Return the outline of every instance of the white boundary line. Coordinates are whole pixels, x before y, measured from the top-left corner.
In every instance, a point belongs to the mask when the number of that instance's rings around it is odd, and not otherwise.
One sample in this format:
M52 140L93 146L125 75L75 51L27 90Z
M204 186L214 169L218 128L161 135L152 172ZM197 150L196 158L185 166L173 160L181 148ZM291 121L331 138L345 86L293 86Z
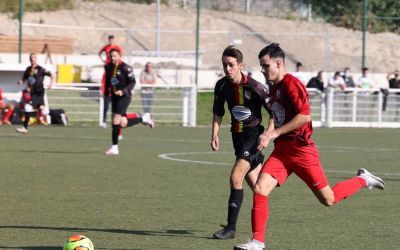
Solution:
M233 163L226 163L214 162L204 161L192 160L182 159L174 156L190 155L211 154L215 154L215 152L187 152L183 153L167 153L159 154L158 157L162 159L176 161L180 162L195 163L209 165L228 165L226 166L232 165L233 167ZM355 171L350 171L334 170L324 169L325 172L330 173L338 173L355 174ZM393 176L400 176L400 173L373 173L378 175ZM230 152L218 152L221 154L227 154Z

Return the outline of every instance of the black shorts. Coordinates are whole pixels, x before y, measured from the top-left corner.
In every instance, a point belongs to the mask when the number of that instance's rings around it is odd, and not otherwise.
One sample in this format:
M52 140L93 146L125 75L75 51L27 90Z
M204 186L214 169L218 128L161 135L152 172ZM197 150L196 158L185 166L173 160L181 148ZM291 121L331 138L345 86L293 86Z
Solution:
M239 133L232 132L232 136L233 146L234 146L236 159L243 159L249 162L252 170L260 164L262 164L264 160L264 156L261 152L257 150L259 135L263 133L264 129L265 128L261 125L253 128L246 128L243 132Z
M30 99L29 104L33 106L33 108L37 108L36 109L40 107L41 105L45 105L44 100L44 94L33 94Z
M123 116L125 115L128 107L131 101L131 97L123 96L122 97L112 96L112 113L115 114L119 114Z

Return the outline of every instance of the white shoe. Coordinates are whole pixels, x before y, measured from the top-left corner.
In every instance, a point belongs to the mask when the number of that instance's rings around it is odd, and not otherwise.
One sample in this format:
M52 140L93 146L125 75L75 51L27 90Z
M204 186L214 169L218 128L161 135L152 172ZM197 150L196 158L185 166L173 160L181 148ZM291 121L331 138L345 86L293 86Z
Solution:
M360 168L357 172L357 176L361 177L362 178L366 181L366 186L367 184L368 189L377 188L382 190L385 189L385 185L384 181L380 178L371 174L370 172L363 168Z
M149 126L150 128L154 128L155 126L154 120L151 117L150 113L145 113L142 115L142 119L144 124Z
M17 132L25 134L29 132L28 131L25 127L21 127L16 129Z
M253 240L250 241L250 240L246 243L245 244L241 244L234 246L234 250L263 250L265 248L265 244L259 241L253 239Z
M109 155L119 155L119 150L112 147L109 148L109 149L104 152L104 154Z
M104 122L99 125L99 126L103 128L107 128L107 124Z

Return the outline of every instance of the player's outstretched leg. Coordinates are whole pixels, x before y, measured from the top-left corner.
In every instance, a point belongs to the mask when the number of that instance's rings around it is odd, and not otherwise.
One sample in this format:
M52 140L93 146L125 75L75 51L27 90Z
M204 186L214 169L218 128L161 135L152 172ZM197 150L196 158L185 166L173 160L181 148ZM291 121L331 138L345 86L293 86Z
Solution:
M385 189L385 185L384 181L380 178L372 174L367 170L363 168L360 168L357 172L357 176L358 176L362 178L366 181L366 186L368 189L377 188L382 190Z

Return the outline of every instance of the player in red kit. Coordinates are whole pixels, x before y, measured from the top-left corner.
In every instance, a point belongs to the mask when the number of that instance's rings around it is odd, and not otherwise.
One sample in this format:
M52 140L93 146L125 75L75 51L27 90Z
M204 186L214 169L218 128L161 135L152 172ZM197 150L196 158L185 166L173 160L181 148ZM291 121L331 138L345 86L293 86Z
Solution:
M302 179L313 192L320 202L326 206L331 206L348 197L365 187L372 188L384 189L385 185L382 179L373 175L365 169L359 169L356 177L337 183L332 189L329 185L320 161L318 151L311 138L312 128L308 95L304 86L300 81L285 70L285 53L277 43L273 43L261 50L258 56L262 72L270 85L267 107L271 115L269 126L259 138L258 150L262 150L273 140L275 145L273 151L263 166L254 188L253 206L251 219L253 235L253 239L245 244L236 245L234 249L246 249L257 250L265 248L265 235L268 216L268 197L275 188L282 185L293 172Z

